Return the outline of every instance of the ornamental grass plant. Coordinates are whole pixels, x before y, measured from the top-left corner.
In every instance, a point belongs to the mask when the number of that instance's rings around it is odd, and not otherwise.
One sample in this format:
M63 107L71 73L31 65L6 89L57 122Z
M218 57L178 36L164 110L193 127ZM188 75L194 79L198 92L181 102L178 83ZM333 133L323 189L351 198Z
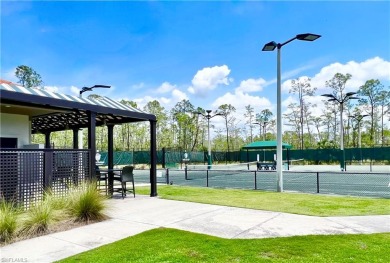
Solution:
M71 191L69 195L68 205L67 209L71 217L78 221L89 223L91 221L99 221L103 220L107 218L105 211L107 207L106 202L106 197L102 195L97 191L96 187L96 183L92 182L88 182L79 186Z
M16 233L19 214L20 211L16 207L12 202L7 202L1 199L0 204L0 242L8 242L13 238Z
M105 213L106 205L106 197L100 194L96 188L96 182L86 182L71 189L67 195L62 197L56 196L51 190L47 190L42 201L25 210L16 207L14 203L2 201L0 201L0 246L17 241L54 232L66 230L81 225L103 220L108 218Z
M61 217L66 216L66 211L68 204L68 195L64 196L59 196L55 195L51 189L48 189L45 193L45 200L50 203L50 206L54 209L57 216Z
M58 218L56 217L55 210L49 197L45 199L45 200L33 206L27 210L22 219L22 225L21 234L27 236L31 236L40 235L45 233L49 231L49 226L58 221Z

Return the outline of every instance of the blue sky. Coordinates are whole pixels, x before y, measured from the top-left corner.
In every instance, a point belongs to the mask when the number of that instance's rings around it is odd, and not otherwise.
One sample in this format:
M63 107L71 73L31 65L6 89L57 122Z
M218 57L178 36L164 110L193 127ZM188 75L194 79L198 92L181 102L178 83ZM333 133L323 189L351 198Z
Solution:
M188 99L197 107L216 109L220 104L231 103L242 114L246 105L251 104L257 113L267 107L276 114L276 52L261 52L263 45L269 41L283 42L300 33L310 32L322 35L320 39L310 42L295 40L282 48L283 107L297 99L287 91L291 79L306 76L312 78L312 85L318 88L317 95L330 91L324 85L336 72L353 74L347 90L355 91L368 79L380 79L387 89L390 82L390 1L326 2L309 1L251 2L231 1L213 2L175 2L143 1L138 2L72 1L47 2L43 1L1 1L1 79L16 81L14 70L19 65L29 65L41 75L47 89L68 94L76 94L81 87L97 84L112 85L111 90L101 89L93 92L117 99L135 100L141 108L150 100L157 98L168 111L179 100ZM312 100L322 104L319 96Z

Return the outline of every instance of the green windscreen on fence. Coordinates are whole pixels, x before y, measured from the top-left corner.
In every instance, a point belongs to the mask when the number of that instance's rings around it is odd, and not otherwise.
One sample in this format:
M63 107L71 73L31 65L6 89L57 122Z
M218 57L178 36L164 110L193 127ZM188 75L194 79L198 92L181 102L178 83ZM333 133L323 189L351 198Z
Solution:
M250 162L259 160L261 162L272 162L276 153L276 149L270 150L246 150L227 152L212 152L212 158L213 162ZM323 162L339 162L341 159L341 153L340 149L315 149L291 150L283 150L283 160L297 160L311 161L316 163ZM162 150L157 150L157 163L161 165L164 161L167 166L178 167L178 164L182 163L186 152L189 163L207 163L208 153L201 151ZM346 162L366 161L379 161L390 162L390 147L378 147L376 148L351 148L345 149L345 158ZM143 164L150 164L150 151L120 151L114 153L114 165ZM107 152L101 152L101 161L103 165L107 165Z

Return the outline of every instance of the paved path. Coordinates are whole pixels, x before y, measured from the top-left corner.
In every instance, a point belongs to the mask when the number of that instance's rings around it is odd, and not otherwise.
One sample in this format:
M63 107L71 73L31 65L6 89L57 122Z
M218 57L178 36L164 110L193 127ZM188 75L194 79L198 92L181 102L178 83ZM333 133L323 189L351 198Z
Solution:
M390 232L390 215L382 216L325 217L317 217L239 208L166 200L144 196L137 196L136 198L114 199L109 200L110 211L109 209L110 220L85 226L70 230L19 242L0 248L0 262L50 262L68 257L117 240L159 227L168 227L226 238L260 238L318 234L348 234L369 233Z

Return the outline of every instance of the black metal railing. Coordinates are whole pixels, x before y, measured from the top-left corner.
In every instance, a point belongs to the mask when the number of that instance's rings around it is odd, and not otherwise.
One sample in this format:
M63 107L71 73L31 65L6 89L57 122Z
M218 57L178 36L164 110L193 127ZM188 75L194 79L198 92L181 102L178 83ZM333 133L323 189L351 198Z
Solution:
M90 177L89 164L89 160L90 150L50 149L0 149L0 198L10 202L13 202L26 208L32 204L43 200L44 196L45 190L49 189L57 196L62 196L66 194L70 188L77 185Z

